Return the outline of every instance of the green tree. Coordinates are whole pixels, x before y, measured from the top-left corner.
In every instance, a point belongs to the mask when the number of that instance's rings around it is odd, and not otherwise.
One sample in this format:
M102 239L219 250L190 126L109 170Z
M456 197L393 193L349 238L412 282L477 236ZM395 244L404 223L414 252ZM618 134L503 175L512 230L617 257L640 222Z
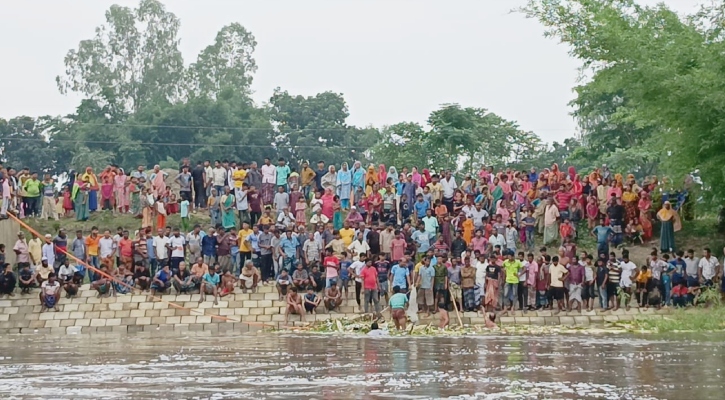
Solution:
M233 23L222 28L216 35L214 43L200 52L196 62L189 66L189 91L195 94L214 98L226 88L232 88L248 96L251 92L252 75L257 69L256 62L252 56L257 43L252 33L248 31L239 23Z
M5 166L18 169L23 168L28 168L32 171L42 173L55 171L55 159L53 151L49 145L46 132L50 125L51 117L34 118L27 116L22 116L7 120L0 118L0 160Z
M185 70L177 36L181 21L173 14L167 11L162 3L156 0L142 0L136 9L114 5L105 13L106 23L96 28L95 38L81 41L77 49L70 50L65 57L66 73L56 78L60 93L79 92L107 107L114 119L121 119L127 114L136 110L149 101L175 101L181 97L180 84Z

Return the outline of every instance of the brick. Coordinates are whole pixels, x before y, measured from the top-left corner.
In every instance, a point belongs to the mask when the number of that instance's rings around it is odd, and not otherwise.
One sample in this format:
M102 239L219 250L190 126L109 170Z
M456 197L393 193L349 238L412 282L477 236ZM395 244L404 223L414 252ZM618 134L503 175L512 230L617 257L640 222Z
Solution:
M116 297L105 297L101 298L101 304L106 304L115 303L116 301Z
M117 318L125 318L130 316L130 312L132 311L127 310L124 310L120 311L115 311L114 313L114 317Z
M176 309L174 314L176 315L174 316L187 316L191 315L191 311L188 309Z
M262 309L264 310L264 315L271 315L278 314L279 312L279 308L277 307L270 307Z
M200 294L192 294L190 300L192 302L200 302Z
M138 317L136 321L136 325L147 325L151 324L151 318L149 317Z
M60 327L60 320L46 320L48 321L44 321L44 327L49 328Z
M204 324L211 323L212 318L210 317L212 316L204 315L202 316L197 316L196 319L196 323L200 324Z
M64 320L60 321L60 326L62 327L75 326L75 319L66 319L68 320Z
M71 302L69 303L76 304L86 304L86 298L80 297L75 297L69 301Z
M270 301L274 300L278 300L279 296L277 293L265 293L264 296L264 300L270 300Z
M618 322L619 320L619 316L615 315L604 315L603 318L605 322Z
M563 316L559 318L561 326L562 325L571 326L575 324L575 320L574 317L567 316Z
M174 327L171 325L159 325L159 328L158 326L157 331L162 332L172 332L174 331Z
M130 317L144 317L145 315L145 310L130 310Z
M2 308L6 308L11 307L12 304L10 300L0 300L0 307Z
M79 304L64 304L62 307L63 311L70 312L74 311L78 311L79 307Z
M143 295L135 295L131 296L131 302L134 303L143 303L147 301L147 296Z
M169 317L165 317L165 324L173 325L176 324L180 324L181 322L181 318L183 317L175 316L167 316Z
M100 312L98 311L91 311L85 313L85 318L89 319L93 319L100 318Z
M257 307L263 308L272 307L272 300L262 300L257 302Z
M191 301L191 296L189 295L178 295L175 302L186 302Z
M84 291L81 291L79 292L81 297L86 298L91 298L98 295L97 291L93 290L94 291L88 290Z
M559 325L560 321L559 322L559 317L544 317L545 325Z
M264 309L258 308L253 308L251 309L250 310L250 315L263 315L264 313Z
M131 303L133 299L133 296L125 295L123 296L119 296L116 301L118 303Z
M109 308L109 304L94 304L93 311L107 311Z
M32 329L38 328L42 328L46 326L44 325L48 322L53 321L51 320L42 321L38 320L39 321L30 321L28 325L29 328L34 328Z
M93 311L93 304L80 304L78 308L78 311L86 312L91 311Z
M530 317L514 317L515 323L515 324L520 325L529 325L530 323Z
M175 324L173 328L174 328L174 331L185 332L189 330L189 324Z
M95 297L90 297L86 299L86 304L92 304L96 305L97 304L101 304L101 298Z
M160 316L160 311L162 310L154 309L147 310L149 309L145 310L145 316L148 317L156 317Z
M106 319L115 317L115 311L104 311L100 312L100 318Z
M171 308L167 308L167 309L160 310L160 316L165 317L174 316L175 314L175 309Z
M143 327L143 331L146 332L150 332L155 331L159 329L159 326L157 325L144 325Z
M121 319L119 318L111 318L106 320L106 326L120 326L121 324Z
M0 314L0 322L7 321L9 320L10 315L6 314Z
M152 317L151 320L151 324L156 325L162 325L166 323L166 317L162 317L158 316L156 317Z
M588 316L575 316L574 319L575 324L578 325L590 325L590 320Z
M106 321L107 320L98 318L96 319L91 319L91 327L99 327L104 326L106 325Z
M19 312L19 308L17 307L13 307L7 306L9 307L4 308L3 312L6 314L16 314Z
M234 315L249 315L250 311L248 308L235 308L234 311Z
M158 310L160 310L168 308L168 304L164 302L156 302L151 304L153 304L153 309Z
M115 333L125 333L128 331L128 327L124 325L121 325L117 326L112 326L112 332Z
M184 324L192 324L196 323L196 316L182 316L181 319L181 323Z
M129 325L127 331L130 333L142 332L143 330L143 326L137 325Z
M619 321L631 321L635 319L635 316L633 315L620 315L619 317L618 315Z
M229 301L228 304L228 308L242 308L243 306L243 302L241 301Z
M59 320L68 319L70 316L70 312L54 312L53 315L53 319Z
M133 310L138 309L138 307L139 303L122 303L123 305L123 310Z
M199 303L197 307L195 308L202 309L208 309L213 308L213 302L209 301L205 301L200 303Z
M232 309L227 308L223 308L219 310L219 315L224 316L233 316L234 314L234 310Z
M123 310L123 304L121 303L113 303L108 305L108 310L113 311L119 311Z
M250 294L248 293L242 293L240 294L235 294L235 298L234 296L235 301L239 301L250 300Z
M188 331L192 331L196 332L203 331L203 324L192 324L188 326Z
M254 293L250 295L250 299L253 300L264 300L265 296L263 293Z
M108 326L105 326L101 327L96 327L96 332L101 333L109 333L113 332L113 327Z
M499 320L501 324L507 324L507 325L516 323L514 317L500 317Z
M90 326L91 322L91 319L77 319L75 325L77 327L86 327Z
M47 311L45 312L40 314L39 319L40 320L50 320L54 319L54 317L53 313Z
M140 303L138 309L143 310L149 310L153 309L153 307L154 303L146 302L142 303Z

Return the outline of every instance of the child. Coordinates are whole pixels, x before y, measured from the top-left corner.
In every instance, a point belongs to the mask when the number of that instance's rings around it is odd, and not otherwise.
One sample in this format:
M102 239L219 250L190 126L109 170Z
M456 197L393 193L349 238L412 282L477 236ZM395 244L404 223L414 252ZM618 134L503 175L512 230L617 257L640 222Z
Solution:
M311 210L313 214L317 212L322 210L322 207L323 203L321 197L321 192L315 192L315 197L311 200L310 204Z
M189 202L187 199L183 199L180 204L180 211L182 230L184 234L188 233L189 231Z
M403 193L400 197L400 201L399 206L401 221L398 223L402 225L407 222L409 222L411 214L410 207L408 203L407 195Z
M166 215L171 215L179 213L179 205L178 201L176 197L176 194L170 193L169 196L163 196L168 198L168 200L166 200L165 211L166 209Z
M280 273L277 279L276 286L280 302L287 294L288 289L292 282L290 277L286 269L281 269Z
M350 273L349 269L352 263L351 255L346 252L342 252L342 259L340 263L339 278L338 284L340 285L342 293L343 291L344 293L346 301L348 298L348 285L350 278Z
M294 208L295 214L295 218L298 226L306 226L306 212L307 204L305 200L304 196L299 196L295 204Z
M516 242L518 233L515 227L513 219L509 219L506 226L505 233L506 247L512 255L516 253ZM470 243L470 241L467 242Z
M270 206L266 206L264 212L265 213L261 216L259 220L259 224L264 227L268 227L274 224L274 220L271 216L271 210Z
M571 224L569 219L564 219L564 220L560 227L560 234L562 242L563 243L565 243L567 238L573 238L573 228Z
M533 210L529 209L527 212L527 215L523 220L525 232L525 240L526 238L525 244L527 251L532 252L534 251L535 241L534 242L535 230L535 226L536 220L533 216Z
M599 210L596 197L593 195L589 195L586 207L586 214L588 222L588 230L591 231L597 224L597 219L599 212Z
M66 217L70 217L72 215L73 207L74 209L73 203L71 199L71 192L69 186L67 186L67 185L63 187L62 192L62 199L64 214Z
M317 295L312 287L308 285L307 292L304 296L304 307L306 312L309 313L316 314L316 309L320 303L320 299Z
M676 285L672 289L672 301L674 307L683 307L683 308L687 306L688 290L685 284L681 281Z

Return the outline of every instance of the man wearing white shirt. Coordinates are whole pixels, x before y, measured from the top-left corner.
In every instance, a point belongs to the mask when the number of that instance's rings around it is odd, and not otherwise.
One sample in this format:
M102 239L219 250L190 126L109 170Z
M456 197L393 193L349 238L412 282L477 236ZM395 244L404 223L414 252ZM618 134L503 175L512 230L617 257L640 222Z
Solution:
M277 181L276 176L276 172L277 170L275 166L271 164L270 158L265 158L264 163L260 170L262 177L262 202L264 206L271 204L273 200L274 196L274 189Z
M173 272L178 272L180 262L184 261L186 241L184 237L180 235L179 228L174 228L172 236L169 239L168 246L171 251L170 260L170 267Z
M484 224L483 219L489 216L488 212L484 209L482 207L480 203L477 203L468 218L473 220L474 226L477 229L484 229Z
M223 189L225 185L227 176L227 172L225 168L223 168L219 160L215 160L215 166L212 172L212 181L214 189L216 189L218 197L223 193Z
M361 305L360 295L362 292L362 282L361 273L365 266L365 262L363 257L363 260L356 260L351 264L349 268L352 272L355 280L355 288L356 300L359 308Z
M326 224L329 222L329 218L323 214L322 215L321 210L317 210L312 216L309 221L311 225Z
M168 250L169 238L164 235L164 229L158 229L158 235L153 238L153 245L158 265L158 269L161 270L164 266L168 265Z
M467 218L471 219L473 215L473 211L475 210L475 206L472 204L472 200L468 200L470 201L470 203L464 206L461 211L462 212L466 215Z
M116 243L110 235L110 231L106 230L103 236L99 240L99 256L102 260L106 259L110 259L114 256L114 252L116 249Z
M46 240L42 246L41 252L42 254L42 258L46 258L48 261L48 265L53 266L55 265L55 256L54 245L49 241L53 238L50 234L46 234L45 237Z
M247 222L248 223L250 222L249 205L248 198L249 186L245 183L243 183L241 188L234 189L234 194L236 203L236 207L241 223Z
M499 245L502 251L507 248L506 247L506 240L504 235L496 232L492 234L489 238L489 244L492 250L493 249L494 249L496 245Z
M698 266L699 272L699 278L700 282L704 284L704 286L709 287L713 286L713 281L714 277L718 276L719 268L720 264L717 258L711 255L711 251L709 248L705 248L703 252L704 254L702 258L700 258Z
M453 214L453 200L455 192L457 185L455 179L452 175L450 171L446 171L444 177L440 182L443 189L443 204L447 207L449 214Z
M632 292L632 286L634 275L636 274L637 268L635 264L629 260L629 255L624 252L622 261L618 264L621 270L620 281L620 286L627 294L631 296ZM626 310L629 310L629 301L625 305Z

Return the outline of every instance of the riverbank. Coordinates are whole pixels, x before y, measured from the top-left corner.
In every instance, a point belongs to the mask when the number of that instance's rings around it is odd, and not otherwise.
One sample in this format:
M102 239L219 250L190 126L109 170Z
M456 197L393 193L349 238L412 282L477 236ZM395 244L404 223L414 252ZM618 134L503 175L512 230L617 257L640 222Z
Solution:
M321 312L315 315L308 315L303 319L296 315L290 316L289 323L285 323L284 311L285 303L279 299L274 287L262 285L257 293L236 293L223 298L217 306L210 301L200 302L199 294L163 295L160 301L155 301L142 294L98 298L95 291L84 285L74 299L61 298L58 311L41 312L37 290L26 296L16 292L14 297L0 299L0 334L84 333L107 332L132 333L142 331L178 331L245 332L263 330L325 331L320 326L334 325L336 331L338 323L329 321L340 320L344 326L353 321L369 327L369 322L361 322L358 307L353 298L346 300L338 313ZM528 333L544 333L565 327L576 329L599 329L619 325L616 329L655 329L659 325L649 320L678 319L689 318L706 320L710 309L690 309L681 311L632 308L628 310L561 313L557 315L551 311L519 312L498 319L499 326L511 332ZM468 312L461 313L463 328L455 327L459 324L455 312L450 312L451 330L470 330L483 332L485 321L481 314ZM418 321L419 326L438 326L437 316ZM671 323L672 327L684 325L681 323ZM670 326L668 321L660 326ZM389 318L387 311L382 317Z

